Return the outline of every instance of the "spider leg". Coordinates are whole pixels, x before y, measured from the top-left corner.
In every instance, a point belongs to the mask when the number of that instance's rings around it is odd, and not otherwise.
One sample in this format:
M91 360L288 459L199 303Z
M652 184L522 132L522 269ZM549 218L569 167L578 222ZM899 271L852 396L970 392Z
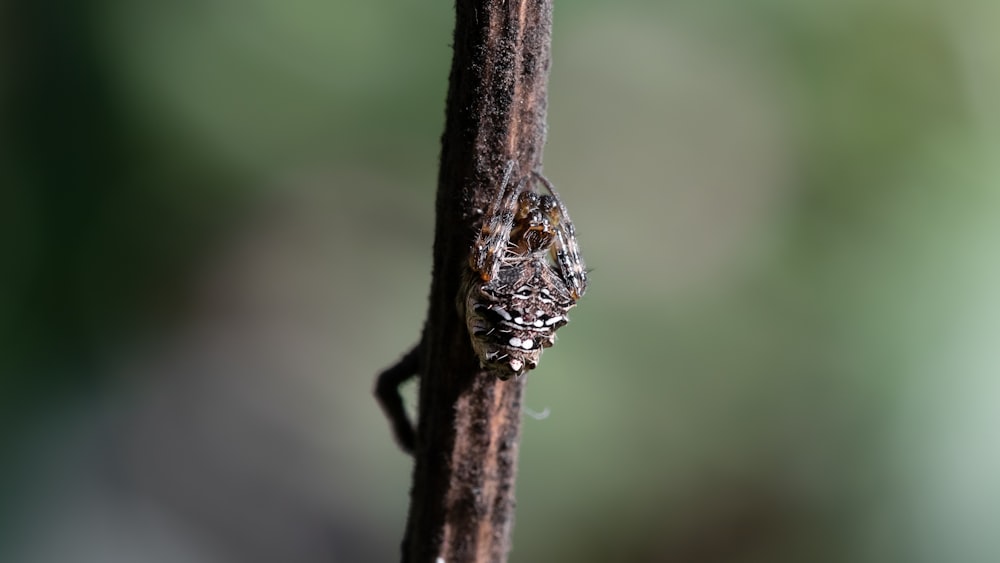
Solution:
M401 385L418 374L422 347L422 343L418 343L394 365L381 373L377 378L374 393L378 402L389 420L396 440L401 448L407 453L412 455L415 447L415 432L414 427L407 414L399 390Z
M574 301L580 299L586 291L587 281L586 269L576 239L575 229L570 218L568 211L551 182L538 172L533 172L534 177L540 181L551 194L558 206L559 212L559 219L555 227L555 240L551 247L551 252L558 269L560 276L569 290Z
M511 232L514 224L518 195L524 186L523 182L512 183L511 178L515 162L510 160L506 168L501 186L483 217L483 223L470 255L470 266L485 282L495 278L499 269L501 260L507 251Z

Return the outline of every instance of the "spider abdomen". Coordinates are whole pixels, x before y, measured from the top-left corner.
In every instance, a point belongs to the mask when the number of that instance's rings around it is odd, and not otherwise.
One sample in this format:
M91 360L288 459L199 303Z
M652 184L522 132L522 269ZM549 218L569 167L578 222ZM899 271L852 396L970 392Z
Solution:
M566 289L544 259L519 262L502 268L497 278L485 283L471 275L467 277L465 306L467 323L473 346L482 365L503 380L520 375L538 365L543 349L554 345L556 331L568 322L567 311L574 305Z

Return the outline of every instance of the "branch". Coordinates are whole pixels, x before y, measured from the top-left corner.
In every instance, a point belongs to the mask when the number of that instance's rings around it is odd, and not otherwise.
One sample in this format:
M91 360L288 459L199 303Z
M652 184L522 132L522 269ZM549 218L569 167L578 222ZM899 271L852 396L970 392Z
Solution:
M451 70L437 194L433 276L429 313L420 345L381 376L376 393L393 422L396 437L405 448L414 445L415 464L409 516L403 546L403 562L497 562L506 560L513 520L514 490L524 377L503 381L480 369L466 328L456 309L456 300L480 213L496 197L505 164L512 160L521 175L540 169L545 133L546 89L550 56L551 0L457 0L453 63ZM420 372L419 417L414 444L399 401L388 391L416 372Z

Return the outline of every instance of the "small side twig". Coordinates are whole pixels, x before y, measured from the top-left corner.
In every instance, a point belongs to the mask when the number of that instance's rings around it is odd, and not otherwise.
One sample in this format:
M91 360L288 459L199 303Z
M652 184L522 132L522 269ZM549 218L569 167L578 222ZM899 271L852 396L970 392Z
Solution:
M415 442L415 432L412 424L408 417L399 389L402 384L419 374L420 355L422 351L421 345L417 344L394 365L382 372L377 378L375 392L376 397L391 425L394 436L401 449L410 454L413 453Z

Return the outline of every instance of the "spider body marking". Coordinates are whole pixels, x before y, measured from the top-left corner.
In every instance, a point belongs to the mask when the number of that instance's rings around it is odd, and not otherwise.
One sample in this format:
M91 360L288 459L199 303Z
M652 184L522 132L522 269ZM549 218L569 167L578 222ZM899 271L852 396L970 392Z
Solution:
M512 181L514 162L509 162L501 186L482 217L477 239L470 254L469 267L464 276L458 304L460 313L464 316L473 347L482 367L503 380L518 376L537 366L543 349L554 345L556 330L568 322L567 313L585 293L587 282L586 272L568 213L551 183L540 174L534 172L526 179ZM534 188L539 184L549 193L537 193Z

